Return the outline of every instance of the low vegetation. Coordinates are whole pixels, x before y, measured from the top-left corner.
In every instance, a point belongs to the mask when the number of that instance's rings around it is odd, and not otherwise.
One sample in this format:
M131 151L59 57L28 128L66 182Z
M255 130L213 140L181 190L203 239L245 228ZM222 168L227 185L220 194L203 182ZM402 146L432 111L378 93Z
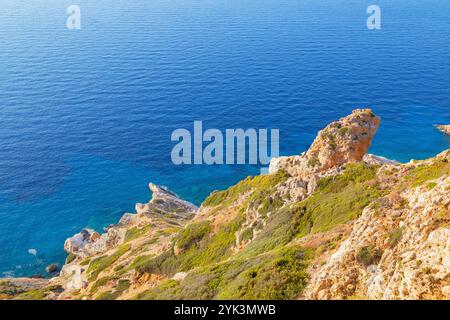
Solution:
M450 164L447 159L439 159L434 161L430 164L421 164L414 168L410 172L406 178L412 185L414 187L420 186L431 180L436 179L444 175L450 175ZM433 188L433 185L430 186Z
M142 293L135 298L140 299L292 299L297 297L307 284L308 278L306 271L312 252L296 247L289 247L268 252L263 255L258 255L251 258L245 258L239 255L230 260L196 269L192 272L182 281L168 280L163 282L158 286Z
M251 191L258 192L267 192L275 186L280 183L286 180L288 176L286 172L279 170L276 174L270 175L250 176L224 191L217 191L213 193L204 201L202 205L207 206L215 206L226 207L231 205L237 201L239 197Z
M110 255L103 256L92 260L90 263L87 271L89 275L89 280L93 282L101 272L109 267L128 251L129 251L131 247L129 244L125 243L118 247L116 251Z
M390 247L395 247L400 241L403 235L403 229L404 228L401 227L397 228L388 233L387 237L388 239L388 243Z
M386 191L380 190L377 185L371 182L375 177L377 167L370 166L362 163L348 165L345 171L341 174L336 176L324 178L319 181L316 191L309 197L305 200L292 206L291 210L294 216L294 220L297 236L300 237L310 233L322 232L327 231L339 224L343 224L358 217L362 212L364 208L376 199L384 195Z
M359 263L366 267L370 266L368 265L373 265L378 264L382 256L383 252L382 250L371 245L367 246L365 246L360 249L357 254L356 259Z

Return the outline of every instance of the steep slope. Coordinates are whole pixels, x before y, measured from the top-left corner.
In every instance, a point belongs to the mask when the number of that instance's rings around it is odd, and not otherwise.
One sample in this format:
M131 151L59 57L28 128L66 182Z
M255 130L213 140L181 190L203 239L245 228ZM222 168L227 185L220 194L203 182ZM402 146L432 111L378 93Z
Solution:
M331 257L326 264L314 272L310 285L306 291L306 297L314 299L339 299L357 297L373 299L450 299L450 183L449 170L450 151L446 151L435 158L427 161L390 168L379 168L379 179L393 179L397 180L390 188L391 192L365 208L360 218L355 221L351 234Z
M380 121L369 109L358 109L348 116L332 123L319 133L309 150L302 155L272 159L269 175L249 177L226 190L213 192L198 209L165 189L150 184L153 197L149 203L136 205L136 214L126 214L119 223L101 235L91 230L85 230L66 241L65 248L69 255L60 275L34 289L30 296L25 289L15 292L10 285L5 285L9 298L84 299L322 299L378 298L397 299L412 298L437 299L448 298L450 273L449 150L431 159L402 164L384 158L366 154Z

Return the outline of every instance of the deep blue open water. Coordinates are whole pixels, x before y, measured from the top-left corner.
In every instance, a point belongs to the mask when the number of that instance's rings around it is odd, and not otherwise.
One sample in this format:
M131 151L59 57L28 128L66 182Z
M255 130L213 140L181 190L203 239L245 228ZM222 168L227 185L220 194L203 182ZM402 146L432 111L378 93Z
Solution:
M450 122L450 0L407 1L321 0L168 0L24 1L0 0L0 276L40 274L48 263L64 261L63 243L66 238L87 226L99 229L117 221L124 212L132 211L136 202L148 201L150 195L146 186L149 181L166 186L188 200L199 203L214 189L222 189L259 170L258 166L174 166L170 160L171 147L170 134L176 128L192 128L194 120L202 120L205 128L279 128L281 155L298 154L309 146L317 131L332 120L345 115L354 108L370 106L383 120L370 152L403 161L429 157L450 147L450 139L436 130L432 124ZM382 8L382 30L372 31L366 28L366 7L374 2ZM66 30L66 7L74 3L81 6L81 30ZM28 253L28 249L36 249L37 256Z

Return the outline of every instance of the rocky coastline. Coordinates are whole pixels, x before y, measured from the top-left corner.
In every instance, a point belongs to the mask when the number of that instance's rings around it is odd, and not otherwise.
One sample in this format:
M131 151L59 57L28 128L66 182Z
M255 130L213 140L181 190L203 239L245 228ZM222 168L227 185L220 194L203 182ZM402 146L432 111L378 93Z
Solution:
M349 115L331 123L318 133L310 148L304 154L271 159L269 174L247 178L226 190L214 192L198 208L166 189L149 183L152 198L147 204L136 204L136 213L126 213L116 225L110 226L103 235L86 228L66 240L64 246L68 256L58 275L50 279L0 279L0 299L100 299L104 300L117 299L450 299L450 149L433 158L405 164L367 153L381 121L370 109L356 109Z

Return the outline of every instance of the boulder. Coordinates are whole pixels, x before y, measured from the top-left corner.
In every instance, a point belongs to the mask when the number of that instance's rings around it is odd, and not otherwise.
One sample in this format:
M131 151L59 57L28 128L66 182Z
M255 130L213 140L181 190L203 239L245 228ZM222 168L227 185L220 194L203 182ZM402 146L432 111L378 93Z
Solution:
M446 134L450 135L450 125L436 125L437 130L438 129L442 132Z
M46 272L48 273L52 273L56 272L59 268L59 265L55 263L53 263L49 265L46 268Z
M271 159L269 173L273 173L281 169L286 170L291 176L309 177L315 174L319 174L342 166L347 163L361 161L369 148L380 123L380 118L374 115L371 109L356 109L349 115L337 121L333 122L320 131L309 149L304 154L295 156L275 158Z

